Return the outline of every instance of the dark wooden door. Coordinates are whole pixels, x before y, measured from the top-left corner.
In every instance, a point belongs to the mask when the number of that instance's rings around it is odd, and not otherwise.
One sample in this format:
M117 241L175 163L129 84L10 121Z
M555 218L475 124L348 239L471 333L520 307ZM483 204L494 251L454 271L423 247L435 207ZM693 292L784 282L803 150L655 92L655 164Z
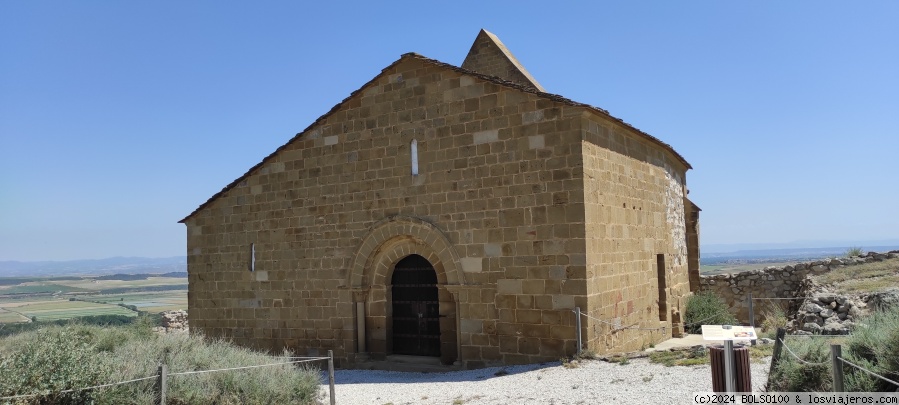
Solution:
M436 272L428 261L419 255L410 255L396 264L391 280L392 287L393 347L393 353L398 354L429 356L440 356L440 337L438 296Z

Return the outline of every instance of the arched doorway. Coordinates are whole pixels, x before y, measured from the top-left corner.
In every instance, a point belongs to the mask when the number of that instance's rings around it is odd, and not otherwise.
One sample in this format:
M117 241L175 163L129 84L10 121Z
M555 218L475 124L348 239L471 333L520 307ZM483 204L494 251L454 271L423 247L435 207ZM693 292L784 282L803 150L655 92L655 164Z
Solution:
M397 354L440 357L441 353L438 282L436 271L430 262L422 256L412 254L402 259L396 264L391 278L392 320L392 343L393 353Z

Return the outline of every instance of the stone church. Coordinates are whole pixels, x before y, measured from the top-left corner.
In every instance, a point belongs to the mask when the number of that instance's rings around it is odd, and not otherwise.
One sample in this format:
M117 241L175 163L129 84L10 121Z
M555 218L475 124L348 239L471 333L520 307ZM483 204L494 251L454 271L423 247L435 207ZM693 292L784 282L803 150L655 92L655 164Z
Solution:
M332 348L340 365L349 367L408 359L467 368L548 361L576 353L578 333L585 348L600 353L636 350L680 333L685 300L699 284L698 208L687 199L686 172L692 167L673 147L596 107L546 92L494 34L481 30L460 68L413 53L405 54L182 220L187 229L189 320L192 330L258 349L316 355ZM583 312L581 327L576 329L575 307Z

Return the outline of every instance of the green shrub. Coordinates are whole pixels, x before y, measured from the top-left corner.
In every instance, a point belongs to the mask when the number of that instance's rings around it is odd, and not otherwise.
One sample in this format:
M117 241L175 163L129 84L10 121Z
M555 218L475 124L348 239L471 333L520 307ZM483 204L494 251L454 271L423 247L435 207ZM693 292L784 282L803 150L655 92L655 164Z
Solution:
M860 256L865 253L864 252L862 247L858 247L854 246L853 247L849 247L845 253L846 257L851 257Z
M317 373L290 365L280 365L262 368L188 375L172 376L168 381L169 396L173 402L196 404L290 403L315 403L319 383ZM285 362L290 361L283 357L272 357L234 346L224 341L208 341L185 334L169 334L146 340L133 339L116 349L117 356L133 359L131 363L119 369L115 379L126 380L151 375L156 372L157 363L165 359L170 373L189 371L227 368ZM127 384L107 390L97 402L101 404L119 404L122 399L149 394L148 389L140 384Z
M52 327L29 334L28 338L18 339L18 344L8 356L4 355L0 360L0 396L10 396L22 394L43 393L40 397L33 398L35 403L70 404L77 404L89 402L90 392L82 391L60 394L59 391L104 383L109 371L108 357L94 351L89 337L72 328Z
M853 334L847 337L842 352L845 359L859 366L878 374L894 380L899 376L899 306L884 312L876 312L866 318L859 320ZM774 372L769 378L769 390L805 392L810 391L831 391L830 341L822 338L807 338L805 339L788 339L786 343L800 358L811 363L826 363L809 365L798 362L785 349ZM849 392L896 391L895 386L844 364L844 389Z
M768 391L793 392L809 392L813 391L828 392L832 390L832 378L830 362L830 350L826 340L818 338L786 338L785 342L789 349L804 361L812 364L802 363L796 360L786 347L782 350L778 365L768 379L769 383Z
M764 336L773 339L776 337L776 332L778 328L785 328L788 322L788 318L784 309L775 303L768 302L763 311L762 312L764 318L761 325Z
M844 354L848 354L847 358L854 363L886 377L895 380L899 377L899 307L895 306L887 310L875 312L870 316L860 321L847 341L848 351L844 348ZM847 387L852 391L893 391L897 388L891 384L857 371L852 366L844 366L847 376L851 376L851 381L847 381Z
M718 296L708 291L704 291L693 295L688 299L685 312L685 328L688 333L701 333L701 324L714 325L732 325L737 323L736 319L729 311L727 306Z
M286 357L265 355L218 340L210 341L198 336L178 333L160 335L152 331L152 321L144 318L132 325L121 327L103 327L75 324L47 327L41 330L20 333L0 340L0 396L45 393L40 397L23 400L23 404L68 404L72 403L117 404L153 404L155 378L106 388L61 395L55 393L61 390L148 377L156 374L158 362L165 361L170 373L238 367L288 362ZM315 370L285 364L260 368L187 375L169 376L167 398L170 404L220 404L271 403L316 404L320 376Z

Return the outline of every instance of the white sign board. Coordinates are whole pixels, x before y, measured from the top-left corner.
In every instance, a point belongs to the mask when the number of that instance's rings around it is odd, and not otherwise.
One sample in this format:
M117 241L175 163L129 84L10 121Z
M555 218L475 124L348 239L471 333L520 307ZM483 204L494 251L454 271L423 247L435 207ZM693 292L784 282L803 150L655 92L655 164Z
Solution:
M723 325L702 325L702 334L704 340L754 340L758 338L753 327L749 326Z

